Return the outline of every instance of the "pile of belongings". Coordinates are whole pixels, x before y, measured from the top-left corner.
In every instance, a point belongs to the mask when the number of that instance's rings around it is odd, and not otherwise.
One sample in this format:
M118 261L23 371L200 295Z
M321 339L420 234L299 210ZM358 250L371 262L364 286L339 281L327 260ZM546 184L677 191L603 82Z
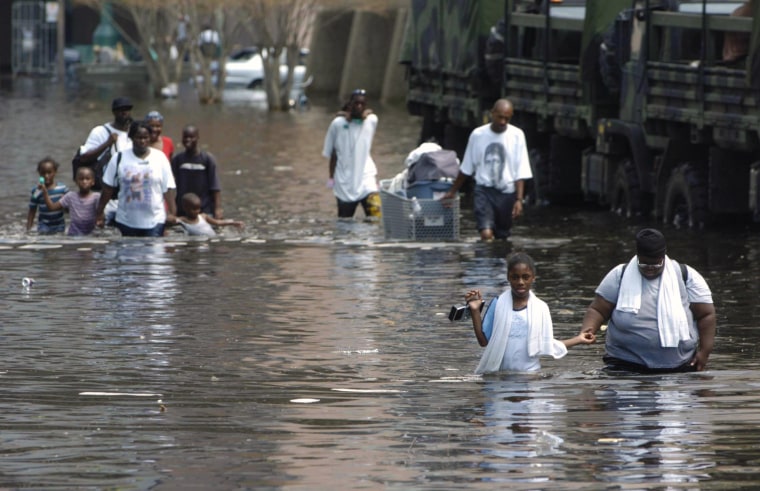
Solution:
M460 163L455 151L442 149L440 145L430 142L425 142L409 153L405 161L405 169L393 178L388 188L389 192L406 197L406 192L408 188L427 183L442 181L450 183L458 176Z

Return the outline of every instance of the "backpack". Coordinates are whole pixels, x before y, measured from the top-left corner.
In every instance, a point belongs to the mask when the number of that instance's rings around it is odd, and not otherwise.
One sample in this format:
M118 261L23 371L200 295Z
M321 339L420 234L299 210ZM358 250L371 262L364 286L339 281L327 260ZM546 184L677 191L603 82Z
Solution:
M122 151L117 152L115 175L115 182L113 187L112 185L113 193L111 199L117 199L118 197L120 185L119 172L119 165L122 159L123 153ZM104 165L103 171L106 169ZM102 178L102 171L101 176Z
M76 183L76 175L79 168L85 166L92 168L95 178L95 183L92 189L96 191L102 190L102 183L103 171L110 160L112 156L112 149L114 145L108 147L100 157L93 163L85 163L81 161L81 148L77 150L75 155L72 160L73 179ZM110 138L112 132L105 123L103 126L106 130Z

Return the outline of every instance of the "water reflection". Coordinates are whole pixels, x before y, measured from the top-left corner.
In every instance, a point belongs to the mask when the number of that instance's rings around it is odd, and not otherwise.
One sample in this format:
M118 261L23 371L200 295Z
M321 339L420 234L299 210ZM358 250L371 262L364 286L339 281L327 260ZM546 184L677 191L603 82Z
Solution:
M73 147L93 125L109 118L104 106L113 94L85 91L70 98L47 87L35 88L21 81L16 89L0 88L0 149L7 158L0 171L4 200L0 201L0 291L3 301L0 425L4 439L1 487L51 489L91 488L154 489L493 489L495 483L511 489L755 489L760 481L760 455L755 440L760 421L757 284L760 268L757 239L751 229L666 233L674 256L700 270L714 290L720 326L708 373L652 377L610 377L600 372L603 343L573 349L564 359L543 359L541 375L478 378L472 374L481 353L468 322L449 322L445 314L474 285L494 296L505 288L505 255L514 249L526 250L538 263L537 294L550 305L558 339L574 335L597 284L611 267L630 258L637 225L592 208L529 209L509 242L476 243L470 211L464 210L461 242L434 244L385 242L380 224L336 222L334 197L324 186L328 163L319 156L324 130L338 102L313 98L312 111L272 115L247 102L200 108L186 94L176 101L153 101L131 92L140 113L156 107L166 116L165 131L176 140L183 125L193 121L201 126L201 143L220 160L226 215L246 221L244 234L225 233L214 240L196 240L174 233L162 240L125 240L109 229L87 240L23 234L25 207L41 150L61 160L64 181ZM381 177L393 176L416 139L418 123L398 107L377 106L380 122L374 148ZM41 145L21 145L32 134L53 135ZM37 280L31 289L21 287L23 276Z
M486 400L484 407L484 425L494 431L485 438L487 449L483 452L488 456L499 457L499 460L487 460L484 466L493 470L518 472L523 473L521 469L525 464L519 460L540 456L564 453L561 447L565 440L559 435L566 421L563 417L566 410L561 400L554 399L550 393L540 393L541 385L540 375L508 375L497 381L487 381L483 388ZM546 476L539 478L529 478L522 476L532 482L546 481Z
M712 378L699 375L691 377L657 377L611 381L595 392L594 404L606 418L595 423L603 427L606 436L597 440L598 444L606 448L605 461L597 463L596 476L603 481L625 484L635 475L638 482L664 483L671 485L690 483L694 484L710 479L710 470L717 465L717 457L713 447L714 440L712 414L709 408L704 405L695 386ZM684 384L691 388L683 390Z

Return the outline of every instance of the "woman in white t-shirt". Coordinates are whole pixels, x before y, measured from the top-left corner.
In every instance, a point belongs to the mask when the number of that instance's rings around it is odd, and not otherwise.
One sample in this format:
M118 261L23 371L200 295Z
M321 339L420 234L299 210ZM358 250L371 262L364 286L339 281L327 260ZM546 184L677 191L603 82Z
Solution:
M105 224L104 208L118 188L118 205L114 224L124 236L156 237L163 236L165 224L176 222L176 204L174 196L176 188L170 164L164 153L150 147L151 128L146 122L132 122L128 134L133 144L132 149L115 154L106 167L103 177L103 188L98 206L97 224L100 228Z

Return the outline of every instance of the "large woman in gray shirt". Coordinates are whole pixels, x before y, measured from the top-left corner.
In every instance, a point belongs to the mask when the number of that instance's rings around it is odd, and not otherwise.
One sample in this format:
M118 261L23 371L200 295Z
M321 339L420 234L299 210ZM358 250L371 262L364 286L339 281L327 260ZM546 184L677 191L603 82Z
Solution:
M693 268L678 263L667 256L665 237L656 229L643 229L636 236L637 254L626 264L618 265L607 274L596 290L596 294L584 317L581 331L595 334L604 322L608 322L604 361L607 369L645 373L661 373L705 370L714 342L716 327L716 317L711 292L704 278Z

